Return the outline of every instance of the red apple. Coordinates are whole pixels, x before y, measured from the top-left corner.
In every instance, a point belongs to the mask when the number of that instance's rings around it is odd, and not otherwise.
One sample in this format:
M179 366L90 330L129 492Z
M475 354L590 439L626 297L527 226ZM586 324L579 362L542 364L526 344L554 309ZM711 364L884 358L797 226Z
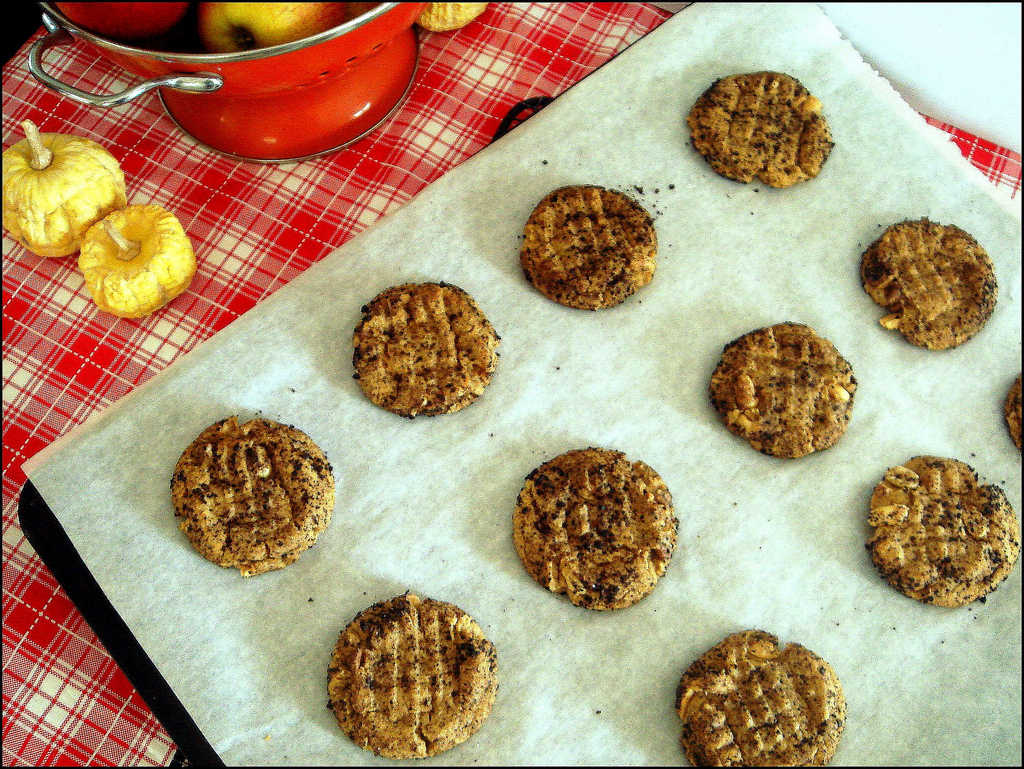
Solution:
M346 21L346 3L337 2L317 3L298 3L276 2L258 3L228 2L200 2L198 12L198 24L199 36L205 48L212 52L236 52L288 43L308 37L335 27Z
M130 42L166 35L182 20L189 8L189 2L56 2L56 6L68 19L89 31L117 41Z

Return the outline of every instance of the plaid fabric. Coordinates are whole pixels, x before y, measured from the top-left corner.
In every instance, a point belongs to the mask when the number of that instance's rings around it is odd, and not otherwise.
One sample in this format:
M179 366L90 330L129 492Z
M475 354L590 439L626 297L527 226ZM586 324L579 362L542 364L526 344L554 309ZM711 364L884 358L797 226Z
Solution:
M117 400L475 152L487 145L507 111L524 98L557 95L663 21L667 13L641 3L559 4L492 4L472 25L453 33L420 33L420 67L406 103L371 139L323 158L278 167L243 163L207 152L176 130L153 94L122 107L105 110L78 105L39 85L27 70L27 45L4 67L3 147L21 139L20 121L31 118L43 131L73 133L99 141L123 162L131 203L158 203L177 214L193 242L200 267L188 291L161 311L140 320L119 319L97 312L73 259L41 259L28 253L5 234L3 250L3 765L109 764L162 765L171 761L175 746L26 541L17 520L17 501L25 480L21 463L97 410ZM126 88L133 80L80 42L47 56L46 69L64 82L92 92L111 92ZM994 182L1016 194L1020 186L1020 156L936 122Z
M948 133L963 155L989 179L1014 198L1019 193L1021 184L1021 155L1017 153L931 117L925 116L926 122Z

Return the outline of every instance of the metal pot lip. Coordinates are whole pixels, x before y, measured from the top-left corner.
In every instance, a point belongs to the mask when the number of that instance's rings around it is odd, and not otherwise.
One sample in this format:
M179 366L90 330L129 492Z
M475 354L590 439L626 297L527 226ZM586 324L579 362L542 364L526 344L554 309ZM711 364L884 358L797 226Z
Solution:
M183 53L156 51L137 47L117 42L88 31L68 19L54 3L38 2L44 14L56 19L60 24L78 36L103 48L138 58L155 60L167 63L182 63L211 65L260 59L292 52L340 37L400 6L399 2L381 3L363 15L318 34L297 41L242 52L220 53Z

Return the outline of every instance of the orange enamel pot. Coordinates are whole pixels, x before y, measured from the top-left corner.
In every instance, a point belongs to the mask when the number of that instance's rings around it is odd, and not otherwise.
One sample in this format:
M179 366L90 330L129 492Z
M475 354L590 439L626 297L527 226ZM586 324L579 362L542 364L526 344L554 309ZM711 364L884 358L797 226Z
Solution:
M156 88L167 114L186 134L215 151L241 159L270 163L291 162L341 149L369 135L398 108L412 85L419 56L414 24L426 3L381 3L360 16L324 32L295 42L237 53L181 53L136 48L87 31L64 16L53 3L40 3L47 34L31 47L28 64L33 75L45 85L76 101L102 107L120 105ZM102 95L87 93L46 74L42 57L49 48L74 42L75 37L84 41L107 59L144 81L116 94Z

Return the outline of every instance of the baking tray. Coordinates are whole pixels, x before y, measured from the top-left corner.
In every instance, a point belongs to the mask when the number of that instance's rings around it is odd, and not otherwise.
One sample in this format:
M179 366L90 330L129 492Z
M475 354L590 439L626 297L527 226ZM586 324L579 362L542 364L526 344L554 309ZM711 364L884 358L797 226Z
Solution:
M200 580L175 592L182 618L205 608L185 598L208 595L223 608L244 591L248 605L273 595L303 609L309 596L330 615L305 616L279 634L283 645L301 641L299 680L238 643L237 631L259 632L262 625L241 619L203 640L242 651L258 680L290 689L274 703L295 710L296 722L240 724L237 735L187 706L195 721L221 730L219 754L230 763L267 763L297 730L310 729L310 755L291 744L288 762L371 761L336 732L320 692L331 637L359 608L408 588L457 604L474 615L498 648L502 688L492 716L472 739L434 763L458 762L676 763L680 758L670 692L686 664L727 632L755 624L807 645L837 665L852 709L837 761L1012 762L1019 752L1019 568L985 606L943 614L897 595L875 575L863 551L863 505L885 468L919 452L958 456L1000 476L1019 504L1018 455L1009 443L995 401L1019 366L1019 215L878 77L813 6L696 6L656 30L491 148L478 154L146 384L50 448L28 473L89 553L156 547L175 574ZM591 440L652 463L675 493L683 543L654 594L625 612L589 614L541 591L517 566L503 522L525 473L560 449ZM313 405L300 422L343 469L341 514L297 566L244 584L195 558L164 513L168 468L192 436L226 409L286 418ZM469 409L438 421L400 420L364 403L344 364L346 341L362 303L395 277L447 279L471 291L502 335L502 358L491 386ZM808 321L850 358L861 384L850 429L837 447L791 464L763 457L725 432L707 403L706 379L723 344L762 319ZM900 213L965 222L994 253L1002 291L995 316L974 341L942 356L914 349L876 325L880 313L854 282L857 249ZM544 191L573 180L632 190L655 215L663 250L654 282L618 309L574 315L529 290L514 263L516 230ZM782 192L716 178L685 146L684 110L716 74L771 66L794 71L826 105L838 146L819 180ZM130 473L146 488L130 488L95 467L74 476L68 462L95 458L104 438L128 438L158 423L162 441L144 447ZM114 585L119 612L151 657L165 626L126 606L161 588L104 567L97 582ZM107 526L127 515L112 541L85 542L94 521L75 512L79 496L110 492L87 509ZM570 688L597 647L627 679L588 676L583 689ZM269 369L252 360L255 341L287 336L287 354ZM409 543L359 528L376 522L392 532L414 520L426 529ZM464 500L437 474L438 468L486 486ZM885 693L897 685L924 699L907 718ZM580 726L555 735L537 720L549 709ZM356 495L362 481L402 501L368 504ZM964 685L953 704L934 678L940 672ZM707 226L713 209L738 225L724 234ZM932 421L909 428L902 416L926 408ZM226 365L248 373L225 376L215 388L207 378ZM162 673L178 681L191 672L176 661ZM463 454L468 442L489 464L478 468ZM900 679L903 671L935 671L926 682ZM172 686L183 701L196 694L188 684ZM517 617L529 617L527 654ZM973 416L969 423L952 415L960 405ZM504 739L522 752L494 752ZM949 656L968 648L979 652L960 661ZM959 729L951 732L943 719L954 713ZM794 252L792 238L810 239ZM636 717L653 707L649 724Z

